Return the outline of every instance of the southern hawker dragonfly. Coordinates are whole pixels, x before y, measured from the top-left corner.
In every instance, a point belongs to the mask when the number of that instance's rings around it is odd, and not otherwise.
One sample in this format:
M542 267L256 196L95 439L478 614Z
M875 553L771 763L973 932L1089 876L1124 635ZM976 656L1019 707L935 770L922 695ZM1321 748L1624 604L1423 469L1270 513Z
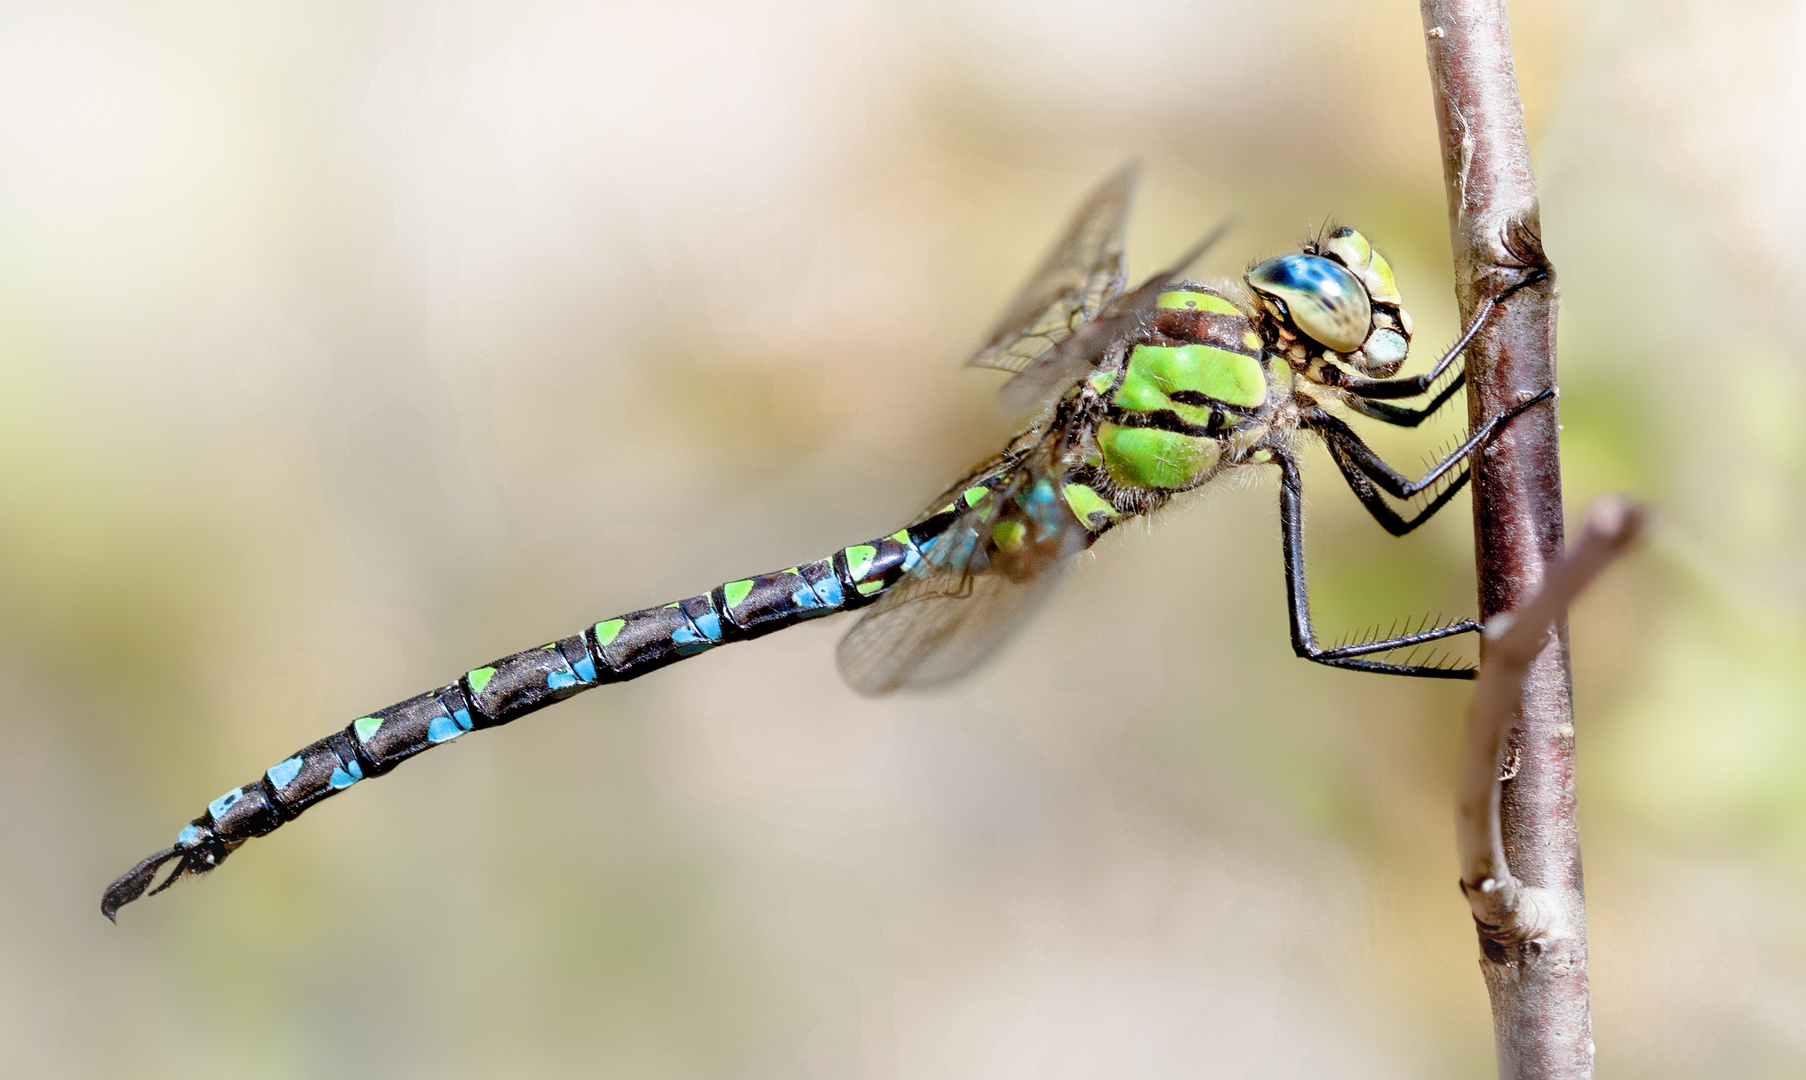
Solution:
M1407 358L1412 329L1387 260L1354 228L1328 228L1293 252L1256 263L1239 282L1204 284L1180 280L1184 270L1223 232L1220 228L1173 264L1126 293L1123 234L1138 171L1130 164L1092 193L970 363L1014 373L1003 388L1006 401L1034 419L1001 453L973 469L901 529L807 563L725 582L702 594L603 620L571 636L470 669L453 682L358 718L217 798L164 849L148 857L106 889L101 910L112 919L122 905L218 866L239 844L277 829L317 803L466 732L501 725L592 687L629 679L710 650L855 607L865 612L838 647L838 667L851 687L870 696L952 680L981 664L1079 553L1120 522L1154 513L1177 496L1250 465L1276 469L1292 646L1301 658L1341 668L1415 677L1468 678L1471 667L1383 655L1481 629L1470 619L1333 648L1320 645L1310 620L1304 553L1299 449L1305 437L1320 438L1360 503L1394 536L1408 533L1445 506L1469 479L1467 459L1515 414L1555 396L1549 389L1483 424L1418 480L1388 467L1337 411L1411 428L1439 409L1464 383L1460 370L1430 394L1492 312L1538 272L1484 304L1461 338L1421 376L1394 377ZM1409 517L1386 501L1428 497Z

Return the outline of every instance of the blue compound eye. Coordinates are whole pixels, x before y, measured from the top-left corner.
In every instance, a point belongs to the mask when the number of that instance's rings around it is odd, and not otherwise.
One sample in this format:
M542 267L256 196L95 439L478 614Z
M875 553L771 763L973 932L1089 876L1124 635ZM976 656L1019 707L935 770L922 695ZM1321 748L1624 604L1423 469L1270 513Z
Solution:
M1357 277L1341 264L1319 256L1290 254L1265 261L1249 271L1245 279L1254 290L1280 301L1299 330L1334 352L1351 353L1360 348L1372 328L1372 309L1368 292Z

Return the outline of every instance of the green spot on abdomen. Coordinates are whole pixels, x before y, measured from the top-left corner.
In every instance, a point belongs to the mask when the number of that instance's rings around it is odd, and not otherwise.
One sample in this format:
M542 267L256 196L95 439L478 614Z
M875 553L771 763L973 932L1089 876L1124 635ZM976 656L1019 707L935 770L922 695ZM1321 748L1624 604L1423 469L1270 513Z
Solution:
M1069 507L1078 519L1094 532L1117 520L1120 516L1114 505L1103 498L1095 489L1083 484L1072 483L1064 486L1063 493Z
M1099 426L1098 439L1107 470L1114 481L1124 486L1165 489L1188 488L1215 466L1221 455L1221 446L1216 439L1174 433L1152 428L1132 428L1106 423Z
M597 623L595 627L595 636L599 646L605 647L613 642L625 625L625 620L617 618Z
M989 489L982 486L975 486L965 490L962 497L968 507L974 506L989 493Z
M726 583L723 587L724 600L728 608L736 607L743 602L753 589L753 583L750 579Z
M494 667L481 667L467 672L466 678L473 693L480 694L497 672Z
M843 550L850 576L856 580L862 578L870 570L878 550L870 545L854 545Z
M366 716L355 720L352 725L353 731L359 742L367 744L369 740L381 726L383 721L379 718Z
M1009 520L996 522L991 529L991 539L997 549L1007 554L1013 554L1022 550L1027 530L1026 525L1020 521Z

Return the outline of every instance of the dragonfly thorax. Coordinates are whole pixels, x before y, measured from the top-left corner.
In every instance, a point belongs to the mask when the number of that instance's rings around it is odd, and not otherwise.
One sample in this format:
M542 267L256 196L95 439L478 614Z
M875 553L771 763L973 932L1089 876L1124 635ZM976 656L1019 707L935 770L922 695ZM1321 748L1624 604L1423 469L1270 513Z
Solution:
M1152 327L1130 346L1119 369L1100 373L1092 388L1107 406L1095 433L1097 452L1112 488L1164 492L1192 489L1208 479L1233 456L1229 435L1254 423L1268 401L1268 383L1262 365L1263 343L1250 318L1225 297L1204 285L1182 284L1160 295Z

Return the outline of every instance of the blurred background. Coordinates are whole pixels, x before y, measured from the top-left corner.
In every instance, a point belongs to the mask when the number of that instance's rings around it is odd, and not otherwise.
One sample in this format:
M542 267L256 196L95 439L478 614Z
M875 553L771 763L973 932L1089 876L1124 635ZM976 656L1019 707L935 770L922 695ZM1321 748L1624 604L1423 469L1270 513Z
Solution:
M1085 192L1129 156L1148 166L1128 250L1136 276L1161 265L1228 212L1241 224L1200 270L1230 276L1334 214L1369 233L1396 265L1424 357L1455 337L1444 199L1416 5L1306 2L124 4L0 3L0 1074L10 1077L1436 1077L1492 1075L1491 1026L1452 850L1452 785L1465 687L1363 677L1298 662L1287 646L1272 477L1222 485L1107 539L999 660L953 690L872 702L852 695L832 667L841 618L721 651L441 749L241 850L221 873L103 920L100 890L224 791L358 715L592 622L888 532L1011 431L993 404L998 375L959 367ZM1575 610L1572 631L1600 1074L1797 1076L1806 1065L1806 664L1806 456L1798 302L1806 282L1806 5L1530 0L1512 6L1520 77L1563 303L1560 364L1570 523L1592 495L1626 489L1660 508L1659 534ZM1330 634L1473 602L1467 500L1407 541L1379 531L1317 453L1308 476L1316 615ZM1389 459L1411 467L1460 428L1455 408L1431 431L1374 433Z

